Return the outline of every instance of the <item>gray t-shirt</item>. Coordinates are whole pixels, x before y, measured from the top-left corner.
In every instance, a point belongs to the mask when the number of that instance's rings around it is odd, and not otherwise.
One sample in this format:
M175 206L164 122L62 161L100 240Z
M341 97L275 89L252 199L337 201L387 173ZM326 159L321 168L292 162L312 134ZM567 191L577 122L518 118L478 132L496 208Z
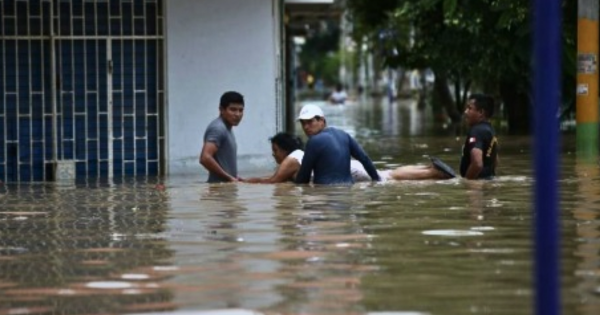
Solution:
M214 157L217 162L221 167L224 170L232 176L237 177L237 146L235 137L233 133L232 129L228 129L221 117L218 117L209 124L204 135L204 142L212 142L217 146L218 150ZM208 183L211 183L228 181L209 171Z

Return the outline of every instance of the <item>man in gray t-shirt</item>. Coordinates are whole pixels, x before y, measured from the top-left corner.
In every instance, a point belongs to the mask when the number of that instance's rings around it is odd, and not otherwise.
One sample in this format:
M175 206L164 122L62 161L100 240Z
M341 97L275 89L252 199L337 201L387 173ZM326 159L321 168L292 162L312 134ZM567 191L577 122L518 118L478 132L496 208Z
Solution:
M209 174L208 183L238 181L237 172L237 146L232 127L238 125L242 119L244 108L244 100L242 94L232 91L224 93L221 97L219 107L220 115L208 125L204 135L204 144L199 159L200 164L208 170Z

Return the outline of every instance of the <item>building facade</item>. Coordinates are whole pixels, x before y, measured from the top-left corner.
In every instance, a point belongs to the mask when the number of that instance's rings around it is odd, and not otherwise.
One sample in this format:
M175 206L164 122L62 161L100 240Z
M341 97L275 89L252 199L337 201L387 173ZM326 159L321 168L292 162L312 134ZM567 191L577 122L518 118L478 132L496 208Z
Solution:
M0 0L0 180L6 182L28 182L51 181L62 175L78 179L187 174L203 178L204 171L198 162L204 128L218 115L218 99L224 91L235 90L245 95L246 107L244 120L234 131L237 136L240 171L272 165L268 137L283 129L285 111L281 47L282 37L282 0L266 0Z

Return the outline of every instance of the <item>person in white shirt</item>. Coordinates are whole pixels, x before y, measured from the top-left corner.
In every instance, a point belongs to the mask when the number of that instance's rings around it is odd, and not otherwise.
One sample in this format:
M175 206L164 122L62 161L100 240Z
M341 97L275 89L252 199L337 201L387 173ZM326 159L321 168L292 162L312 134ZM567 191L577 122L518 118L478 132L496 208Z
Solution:
M335 89L331 94L329 98L329 101L333 104L339 105L343 105L347 99L348 97L347 93L346 92L343 88L342 84L338 83Z
M253 183L279 183L293 180L300 167L302 159L304 155L304 144L300 138L283 132L281 132L270 138L272 149L272 155L278 165L278 167L272 176L260 178L258 177L245 179L244 182Z
M242 181L250 183L279 183L289 181L293 181L301 165L302 159L304 155L302 140L298 137L281 131L270 139L272 146L272 154L278 166L274 174L268 177L262 177L248 178ZM382 181L395 180L416 180L439 179L449 179L457 176L452 169L439 159L432 157L430 165L411 165L403 166L390 170L379 170L377 171ZM350 167L352 176L355 182L371 181L372 180L360 162L356 160L351 160Z
M436 157L430 157L432 164L422 165L411 165L401 166L394 169L386 170L378 170L378 172L382 181L395 180L418 180L441 179L448 179L456 177L454 170ZM351 172L355 182L370 181L370 177L362 165L355 160L351 160Z

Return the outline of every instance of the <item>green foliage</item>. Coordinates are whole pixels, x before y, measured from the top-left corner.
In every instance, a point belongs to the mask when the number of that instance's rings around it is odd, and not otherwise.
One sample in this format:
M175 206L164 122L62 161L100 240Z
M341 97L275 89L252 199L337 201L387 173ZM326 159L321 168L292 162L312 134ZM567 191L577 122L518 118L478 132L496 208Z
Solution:
M452 81L474 81L479 86L493 87L507 80L513 83L521 93L528 93L532 76L530 62L532 45L530 0L399 0L393 1L347 0L352 22L359 22L355 29L355 37L369 37L371 44L382 56L384 66L415 68L431 67L436 73L443 73ZM566 79L574 76L574 62L573 45L576 38L576 32L574 28L573 11L576 16L576 2L564 0L564 66ZM382 42L378 36L383 29L395 35ZM394 50L398 54L389 54Z
M301 65L304 70L310 73L315 77L323 80L327 83L333 83L337 82L340 63L339 52L339 47L340 29L333 23L327 23L327 27L321 30L315 32L307 36L306 43L302 46L302 50L299 55Z
M339 52L334 53L332 52L325 56L322 60L322 65L321 65L319 73L324 82L328 85L333 85L339 81L338 75L339 73L339 69L341 64L341 60Z

